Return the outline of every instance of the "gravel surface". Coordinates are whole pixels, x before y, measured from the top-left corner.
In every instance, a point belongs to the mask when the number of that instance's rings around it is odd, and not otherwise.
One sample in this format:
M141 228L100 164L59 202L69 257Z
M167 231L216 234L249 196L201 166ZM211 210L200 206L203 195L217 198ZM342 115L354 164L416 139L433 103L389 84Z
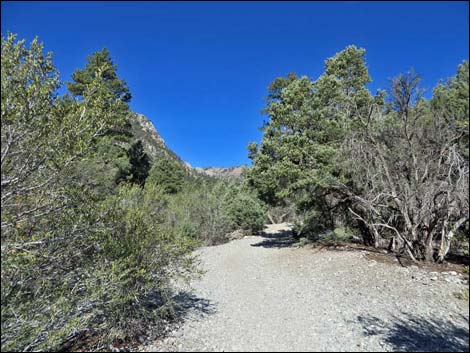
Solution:
M219 246L203 248L198 251L206 274L192 285L192 294L182 291L182 298L186 298L187 313L180 327L174 329L166 339L141 347L145 351L396 351L469 351L469 303L455 298L454 294L469 285L456 273L431 273L415 267L407 267L368 260L364 251L316 251L310 248L293 247L288 224L269 225L264 236L251 236Z

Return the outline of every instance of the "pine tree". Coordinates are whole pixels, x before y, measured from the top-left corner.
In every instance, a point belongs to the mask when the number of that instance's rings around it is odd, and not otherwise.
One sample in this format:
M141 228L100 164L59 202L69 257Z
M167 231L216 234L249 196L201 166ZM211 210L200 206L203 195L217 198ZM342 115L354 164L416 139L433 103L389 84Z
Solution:
M84 96L91 96L97 104L109 114L114 123L105 130L97 140L96 152L87 163L83 163L81 174L85 183L96 185L97 197L101 197L114 192L116 185L124 181L134 180L132 173L132 167L128 152L134 142L130 120L132 116L128 106L131 96L125 81L120 79L117 74L117 68L111 58L108 50L106 48L87 57L87 63L83 69L77 69L72 75L72 82L67 83L68 90L74 99L79 103L83 100ZM99 86L94 85L93 82L100 82Z
M83 69L77 69L72 75L73 82L67 83L67 86L72 95L79 97L83 97L84 93L89 87L90 83L99 76L106 84L106 87L112 92L115 97L123 102L127 103L131 100L131 95L127 86L124 80L120 80L117 75L117 68L111 59L109 51L104 47L101 52L96 52L88 58L87 66Z
M257 189L262 199L273 206L281 206L295 203L300 209L317 210L326 218L326 211L329 207L326 201L326 196L331 188L340 183L346 182L337 162L339 148L344 137L354 123L355 111L365 109L373 98L365 86L370 80L364 58L365 50L350 46L325 61L325 72L315 81L292 74L284 78L276 78L269 88L267 105L264 111L270 119L263 127L263 138L259 147L254 143L249 144L249 155L253 162L253 166L247 174L249 183Z
M130 171L131 177L130 181L141 186L144 186L146 178L148 177L150 168L150 163L148 155L144 151L143 145L140 139L136 141L130 148L128 151L129 161L131 166Z

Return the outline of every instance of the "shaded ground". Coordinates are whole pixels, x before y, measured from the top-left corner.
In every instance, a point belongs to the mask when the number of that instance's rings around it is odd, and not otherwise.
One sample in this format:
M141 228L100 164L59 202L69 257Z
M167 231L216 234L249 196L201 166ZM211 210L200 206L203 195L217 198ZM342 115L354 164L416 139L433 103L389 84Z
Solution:
M394 349L394 351L439 351L443 352L468 351L468 327L460 326L449 320L435 319L417 316L412 316L402 312L400 315L396 315L390 323L386 323L380 319L373 317L358 317L358 321L363 325L365 336L381 336L385 343ZM466 318L462 315L461 319L465 321Z
M142 350L179 351L415 351L468 351L468 304L455 298L453 294L465 287L458 281L446 282L444 277L431 275L424 268L408 267L367 259L368 253L364 251L331 251L327 249L298 248L292 246L294 242L288 224L270 225L263 236L251 236L222 245L202 249L198 251L203 266L207 272L201 279L192 284L195 292L187 293L188 288L182 288L182 298L185 320L165 340L143 347Z
M431 272L443 272L454 271L460 273L467 281L469 277L467 267L469 264L469 257L453 254L449 254L449 258L444 263L424 262L414 263L408 256L391 253L384 249L379 249L368 246L362 244L342 242L319 242L308 244L306 246L312 249L314 253L320 251L361 251L366 254L366 258L372 260L388 264L397 265L403 267L408 267L419 268Z

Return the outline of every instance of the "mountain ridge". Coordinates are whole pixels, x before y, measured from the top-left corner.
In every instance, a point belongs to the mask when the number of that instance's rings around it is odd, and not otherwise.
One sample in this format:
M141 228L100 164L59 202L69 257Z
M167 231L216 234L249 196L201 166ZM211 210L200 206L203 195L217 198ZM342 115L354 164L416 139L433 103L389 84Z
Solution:
M194 167L189 163L183 160L173 151L167 146L164 140L159 133L154 123L143 114L133 112L132 115L131 124L134 135L137 139L141 140L145 151L153 161L160 158L169 158L177 161L186 172L193 175L195 174L222 178L231 177L240 178L244 169L249 167L245 165L239 165L227 167L216 167L212 166L206 167Z
M242 177L243 170L249 168L245 165L236 165L238 166L226 167L194 167L193 169L198 173L203 174L214 177L233 177L238 178Z
M142 114L133 112L131 121L132 131L134 135L137 139L141 140L144 147L144 150L149 156L152 161L161 158L169 158L174 160L180 164L182 168L186 170L187 173L190 173L192 168L189 164L184 161L173 151L168 147L155 126L152 121Z

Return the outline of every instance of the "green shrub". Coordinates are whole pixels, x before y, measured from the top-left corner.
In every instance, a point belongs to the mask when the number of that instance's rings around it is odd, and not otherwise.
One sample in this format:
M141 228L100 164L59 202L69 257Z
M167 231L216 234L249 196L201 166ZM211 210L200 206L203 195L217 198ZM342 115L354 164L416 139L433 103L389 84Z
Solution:
M150 170L149 175L146 182L158 185L168 194L174 194L182 190L187 178L186 173L182 166L175 160L171 159L167 157L163 157L155 161L155 162Z
M229 240L228 234L238 229L254 233L261 230L266 220L266 207L254 194L240 185L236 182L224 180L206 179L198 177L188 178L181 191L175 194L168 195L168 205L167 222L192 238L206 245L220 244Z
M247 192L240 190L234 198L226 198L226 207L225 212L232 225L232 228L239 229L256 233L262 230L267 220L266 211L266 207L262 204L260 200Z
M2 350L22 350L31 349L56 350L71 336L81 331L92 330L98 332L102 342L109 342L118 337L131 337L142 332L149 326L157 327L163 310L169 307L170 280L177 277L189 278L194 270L192 251L196 243L177 229L164 222L164 211L166 204L163 191L155 187L147 187L143 190L136 186L122 185L115 195L111 196L98 206L82 210L81 216L69 211L69 220L57 219L58 234L67 234L66 230L70 231L80 218L83 226L85 222L94 223L93 230L84 234L75 234L61 238L50 234L39 247L2 250Z
M335 242L349 242L353 240L354 232L350 228L342 226L332 229L328 229L322 221L317 220L322 218L317 211L311 210L305 213L302 219L302 222L297 222L294 226L294 232L300 237L304 237L310 241L317 241L321 240Z
M198 179L191 179L178 193L174 194L168 195L168 203L167 222L200 243L206 245L213 245L222 243L226 241L225 235L231 230L231 224L224 211L223 188L218 187L213 181L202 181Z
M103 204L105 227L101 240L100 258L95 269L94 280L101 284L91 296L100 304L100 309L118 335L137 333L143 323L152 319L156 323L161 305L146 305L142 303L150 304L149 299L153 296L164 296L169 289L170 279L191 275L193 268L191 251L195 248L195 243L178 229L164 222L164 216L166 204L163 191L155 186L150 185L143 190L138 187L123 186L119 188L119 194Z
M302 239L301 237L297 243L297 246L302 247L308 244L309 243L311 242L307 239L308 238L302 237Z
M315 241L318 240L318 233L324 228L318 224L318 213L314 210L310 210L302 214L297 220L294 224L294 233L298 237L304 237L311 241Z
M349 242L353 240L353 234L349 228L341 227L334 228L336 229L326 231L318 236L317 240L321 240L327 242L334 242L332 243L341 242Z
M455 292L454 295L457 299L465 301L468 303L469 299L469 288L465 288L458 292Z
M80 70L72 76L76 82L71 87L80 100L69 97L57 98L58 75L52 64L51 55L42 54L42 46L35 38L29 48L10 33L6 39L2 37L1 84L2 197L1 270L1 351L57 350L84 332L99 334L100 344L108 343L115 337L131 337L149 326L157 327L162 313L169 307L168 295L172 278L190 276L194 271L192 252L196 242L187 235L193 230L183 230L167 221L168 199L164 189L151 183L144 188L126 185L126 180L143 185L148 165L140 143L127 153L131 140L126 127L129 110L126 102L130 97L123 81L118 79L107 51L91 55L86 70Z

